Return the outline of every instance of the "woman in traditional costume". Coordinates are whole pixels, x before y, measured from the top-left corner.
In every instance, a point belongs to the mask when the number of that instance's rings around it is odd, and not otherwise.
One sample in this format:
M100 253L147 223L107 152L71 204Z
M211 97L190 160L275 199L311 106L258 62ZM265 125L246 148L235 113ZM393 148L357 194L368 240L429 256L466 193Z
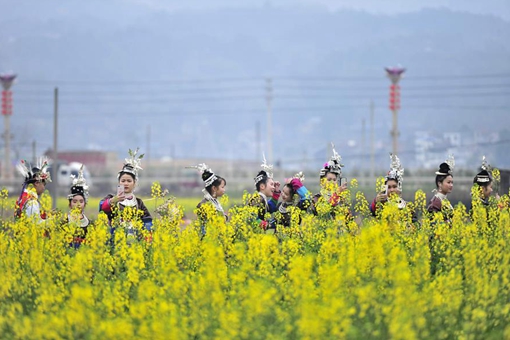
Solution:
M453 171L455 164L453 156L450 156L446 161L440 164L438 171L435 172L436 175L435 182L436 185L435 194L430 201L427 210L432 213L442 212L444 216L444 220L448 222L450 221L453 215L453 207L447 198L447 195L451 193L453 189Z
M41 222L46 220L47 216L41 205L39 199L44 192L48 182L51 182L51 178L48 169L48 162L46 158L40 158L36 167L32 167L26 160L21 160L17 167L18 171L22 174L24 180L21 192L15 204L15 218L21 218L22 216L33 217Z
M208 220L207 215L208 210L206 206L212 206L215 212L225 218L225 221L228 220L228 216L225 212L219 200L225 193L226 180L223 178L215 174L206 164L202 163L197 166L190 167L197 169L200 173L205 186L202 190L204 197L197 205L197 215L201 222L201 231L205 236L206 230L206 225Z
M76 228L71 247L77 248L84 242L87 234L88 228L91 223L90 221L84 213L84 209L88 200L88 186L84 177L83 168L82 164L77 177L72 174L72 185L70 189L70 193L67 197L69 201L69 207L70 211L68 212L66 221L70 226L74 226Z
M342 173L342 167L344 166L341 162L342 158L336 151L334 146L332 143L332 148L333 154L328 162L325 163L323 167L320 171L320 192L313 196L313 200L316 204L320 198L323 197L328 200L331 205L334 206L338 205L340 203L340 199L339 194L348 188L346 182L339 183Z
M257 220L260 227L269 233L274 233L276 229L276 223L272 217L268 218L265 214L271 214L275 212L277 208L277 204L280 194L280 183L273 180L272 165L268 165L264 156L264 163L261 165L262 169L254 179L255 185L257 191L247 204L257 208Z
M296 207L303 211L307 210L310 206L311 202L311 194L303 184L304 180L304 176L301 171L284 185L280 196L281 200L277 206L276 219L277 223L287 227L291 225L291 215L289 209L291 207Z
M404 170L399 159L397 155L390 154L390 170L385 178L385 186L384 190L378 193L372 202L370 206L370 210L373 216L377 216L376 215L378 211L381 206L387 203L389 198L393 197L395 198L394 202L397 204L399 209L402 209L406 206L407 202L401 198L402 190L402 184L403 180Z
M483 156L482 164L480 169L482 170L478 173L477 173L473 180L473 184L478 188L479 188L479 192L477 197L473 197L473 199L479 199L484 206L489 206L489 198L491 197L493 190L493 182L492 169L485 159L485 156Z
M333 142L332 147L333 154L328 162L326 162L320 172L320 192L313 196L311 211L316 215L318 214L317 207L321 199L329 204L332 209L338 206L347 208L346 217L350 218L352 215L348 206L350 202L346 202L342 199L340 194L347 189L347 184L345 178L342 178L342 167L345 165L341 164L342 157L336 152ZM330 217L334 218L336 213L332 210L330 213Z
M133 152L130 148L129 153L129 158L126 158L123 168L119 172L117 177L118 181L118 186L116 195L110 194L100 201L99 206L99 210L104 212L108 217L111 228L112 236L116 228L114 221L115 217L120 217L119 221L121 226L125 229L129 241L137 236L136 229L132 223L141 222L146 230L151 232L152 226L152 218L149 211L141 199L135 196L134 192L138 179L138 171L142 170L141 161L144 155L137 156L138 148Z

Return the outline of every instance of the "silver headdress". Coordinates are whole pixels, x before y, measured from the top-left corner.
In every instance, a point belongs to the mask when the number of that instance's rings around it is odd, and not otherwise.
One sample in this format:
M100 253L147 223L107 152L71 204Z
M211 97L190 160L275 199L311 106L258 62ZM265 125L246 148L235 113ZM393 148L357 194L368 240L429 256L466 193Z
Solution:
M271 178L273 178L273 165L268 165L264 154L263 155L263 162L261 165L262 170L265 172L265 176L264 174L260 174L258 175L254 178L255 184L259 183L264 177Z
M118 178L120 178L121 174L124 173L129 173L134 175L136 180L137 178L138 180L138 171L143 169L141 166L141 160L144 156L144 154L139 155L137 156L139 149L140 148L136 148L135 152L130 149L129 149L128 153L130 157L125 159L125 162L123 168L118 174Z
M482 159L482 161L481 170L485 170L489 172L493 169L492 168L488 163L486 159L485 154Z
M210 168L209 169L205 163L202 163L196 166L190 166L185 168L190 168L197 169L200 173L201 175L206 172L213 174L205 180L204 181L205 186L206 188L213 184L216 179L217 181L218 177Z
M78 176L73 175L69 176L72 178L72 185L70 191L71 193L67 196L69 200L73 198L74 196L78 195L82 195L86 201L88 200L89 192L88 193L89 186L87 185L85 177L84 178L83 164L82 164L78 173Z
M455 165L454 155L449 155L448 159L443 163L440 164L439 168L440 169L434 173L437 175L444 175L442 176L452 175Z
M404 168L403 168L399 159L397 155L390 153L390 159L391 161L390 166L390 170L386 176L386 180L390 180L391 179L397 181L397 183L399 191L402 191L402 185L404 172Z
M481 170L475 177L475 183L482 185L486 183L488 183L492 181L492 167L487 163L486 158L487 157L483 156L482 161Z
M40 157L35 168L29 162L25 160L21 160L19 164L16 167L18 171L25 179L25 183L38 181L42 181L51 182L51 177L48 168L49 166L47 157Z
M304 184L305 178L305 177L304 173L300 171L301 172L296 173L292 178L296 178L300 180L302 184L303 182Z
M341 164L342 157L336 152L335 147L333 143L331 143L332 147L333 154L328 162L324 164L324 165L320 172L320 177L323 177L329 172L339 175L341 175L342 171L342 167L345 165Z

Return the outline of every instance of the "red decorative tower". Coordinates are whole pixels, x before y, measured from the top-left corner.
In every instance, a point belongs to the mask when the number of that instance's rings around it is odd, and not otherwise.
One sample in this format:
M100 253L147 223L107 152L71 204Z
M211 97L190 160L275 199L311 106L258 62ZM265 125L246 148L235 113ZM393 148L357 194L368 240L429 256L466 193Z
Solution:
M389 107L392 112L393 119L392 128L391 134L393 143L393 148L392 152L394 155L398 155L398 138L399 134L398 127L398 112L400 108L400 89L399 82L402 76L406 69L401 67L386 67L387 76L391 79L389 102Z
M5 145L4 162L2 170L1 177L4 180L12 180L12 174L10 154L10 143L11 139L10 128L10 117L12 114L12 107L13 109L12 100L12 92L10 89L16 77L16 74L2 74L0 77L0 81L2 85L3 89L2 93L1 106L2 115L4 116L4 132L3 137L5 141Z

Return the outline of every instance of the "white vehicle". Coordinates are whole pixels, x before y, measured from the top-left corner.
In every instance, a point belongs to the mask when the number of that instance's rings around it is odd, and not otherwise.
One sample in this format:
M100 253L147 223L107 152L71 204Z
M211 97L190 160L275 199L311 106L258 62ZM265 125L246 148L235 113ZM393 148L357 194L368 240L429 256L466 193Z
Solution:
M58 183L61 186L71 186L72 182L71 175L78 176L78 173L83 163L76 162L72 162L68 164L62 164L59 166ZM83 166L83 173L89 187L91 187L92 183L90 174L86 166Z

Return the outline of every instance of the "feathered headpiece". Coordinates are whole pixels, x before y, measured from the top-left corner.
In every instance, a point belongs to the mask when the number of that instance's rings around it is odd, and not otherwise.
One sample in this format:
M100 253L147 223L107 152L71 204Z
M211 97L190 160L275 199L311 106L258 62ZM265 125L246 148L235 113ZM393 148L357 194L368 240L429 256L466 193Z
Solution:
M266 177L269 178L273 178L273 165L271 165L267 164L267 162L264 153L263 156L263 162L261 165L262 170L261 173L254 178L255 184L259 183L262 180Z
M296 173L292 178L296 178L300 180L302 184L303 182L304 184L305 178L305 177L304 173L300 171L301 172Z
M128 153L130 157L129 158L125 158L125 162L123 168L118 174L118 179L124 173L129 173L135 176L135 180L138 179L138 171L143 169L141 166L141 160L144 156L144 154L139 155L137 156L139 149L140 148L136 148L135 152L130 149L129 149Z
M73 175L69 176L72 178L72 185L70 189L70 194L67 196L70 201L74 196L79 195L83 196L86 202L88 199L89 194L88 190L89 188L84 177L83 164L82 164L78 173L78 176Z
M487 184L493 180L492 173L492 167L487 163L486 158L484 155L482 159L481 171L475 176L474 183L481 185Z
M397 155L390 153L390 159L391 161L390 166L390 170L386 176L386 180L390 180L391 179L397 181L397 183L399 191L402 191L402 185L404 172L404 168L403 168L399 159Z
M453 155L449 155L448 159L443 163L440 164L438 171L435 172L436 175L441 175L445 176L449 175L453 175L453 171L455 166L455 162L454 157Z
M332 147L333 154L328 162L324 164L324 165L320 172L320 176L321 178L325 176L329 172L339 175L341 175L342 171L342 167L345 165L341 164L342 157L336 152L335 147L333 143L331 143Z
M216 179L217 181L218 177L210 168L209 169L205 163L202 163L196 166L190 166L185 168L190 168L197 169L200 173L202 175L205 173L211 174L210 175L207 179L203 179L206 188L213 184Z
M16 167L20 174L24 177L24 181L27 185L29 183L33 183L39 181L51 182L51 178L50 174L48 170L48 159L45 157L41 157L38 161L36 166L34 167L28 162L25 160L21 160L17 167Z

